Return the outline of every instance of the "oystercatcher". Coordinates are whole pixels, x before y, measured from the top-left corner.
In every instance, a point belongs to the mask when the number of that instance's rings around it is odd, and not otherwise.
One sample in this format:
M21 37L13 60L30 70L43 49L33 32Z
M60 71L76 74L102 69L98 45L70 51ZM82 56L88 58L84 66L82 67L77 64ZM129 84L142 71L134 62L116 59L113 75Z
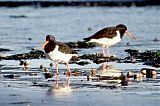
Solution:
M89 37L83 39L88 42L94 42L100 45L101 47L102 45L102 53L105 58L105 54L104 49L105 47L107 51L107 57L109 57L109 52L108 47L109 47L119 42L119 40L120 42L125 32L128 36L129 36L134 39L137 39L128 31L126 26L122 24L120 24L115 27L107 27L97 32L93 35Z
M52 35L47 35L46 38L46 42L43 44L42 49L43 47L46 54L49 59L56 63L56 84L58 84L58 63L65 63L67 66L68 72L67 76L68 74L68 81L66 82L69 82L69 78L71 75L70 67L68 63L73 56L79 57L78 56L68 45L67 45L61 42L56 41L54 36Z

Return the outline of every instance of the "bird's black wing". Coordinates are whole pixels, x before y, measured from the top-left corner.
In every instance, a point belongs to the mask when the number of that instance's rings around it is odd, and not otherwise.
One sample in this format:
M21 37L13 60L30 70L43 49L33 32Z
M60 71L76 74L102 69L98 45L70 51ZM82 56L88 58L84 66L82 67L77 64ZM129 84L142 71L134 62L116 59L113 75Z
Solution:
M105 28L97 32L93 35L89 37L83 39L86 41L88 41L92 39L106 38L110 38L110 39L116 36L117 35L116 30L118 30L114 27L109 27Z
M59 49L58 50L64 53L71 54L73 54L73 49L71 48L66 44L61 42L57 42L57 44L59 47Z

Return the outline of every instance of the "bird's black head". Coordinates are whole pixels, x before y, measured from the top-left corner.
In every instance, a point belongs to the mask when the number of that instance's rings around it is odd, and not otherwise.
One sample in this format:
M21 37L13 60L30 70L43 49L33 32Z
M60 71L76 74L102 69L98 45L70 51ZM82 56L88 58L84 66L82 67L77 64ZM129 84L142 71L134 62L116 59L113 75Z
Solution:
M116 27L119 32L120 32L121 38L122 38L125 32L126 30L127 32L127 27L126 26L122 24L118 24Z
M46 41L50 41L55 42L55 37L52 35L47 35L46 37Z
M43 49L44 47L45 52L48 53L54 50L54 49L56 45L56 41L54 36L52 35L47 35L46 37L46 41L45 42L42 46Z

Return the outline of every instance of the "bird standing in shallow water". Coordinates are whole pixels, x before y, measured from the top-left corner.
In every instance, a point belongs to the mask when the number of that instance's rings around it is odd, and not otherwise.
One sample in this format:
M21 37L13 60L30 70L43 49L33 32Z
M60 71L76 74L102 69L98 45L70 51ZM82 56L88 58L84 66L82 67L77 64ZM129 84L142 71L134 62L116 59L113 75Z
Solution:
M56 63L56 84L58 84L58 63L66 63L68 71L68 75L67 84L69 87L69 80L71 79L69 79L71 75L70 67L68 63L70 59L74 56L78 57L79 56L75 53L74 52L69 46L63 43L59 42L56 41L54 36L52 35L47 35L46 38L46 42L43 44L42 49L43 47L48 58Z
M108 27L101 30L97 32L93 35L89 37L83 39L86 41L90 42L94 42L102 46L102 53L105 58L105 54L104 49L105 47L107 51L107 57L110 57L108 47L109 47L119 42L119 40L120 42L125 32L128 36L129 36L134 39L137 39L128 31L126 26L122 24L120 24L115 27Z

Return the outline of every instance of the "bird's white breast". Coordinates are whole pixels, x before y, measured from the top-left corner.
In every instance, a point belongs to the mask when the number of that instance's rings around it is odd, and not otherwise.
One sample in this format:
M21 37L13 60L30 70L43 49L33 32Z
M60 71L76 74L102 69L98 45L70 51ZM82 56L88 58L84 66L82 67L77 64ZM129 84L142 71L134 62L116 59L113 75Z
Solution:
M47 54L48 58L55 62L59 62L64 63L70 62L68 61L72 58L72 54L69 54L63 53L59 51L58 50L59 46L57 44L55 48L52 52L48 53Z
M121 40L119 31L116 31L117 34L118 35L112 38L104 38L96 39L92 39L88 42L95 42L103 46L109 46L113 45L117 43Z

